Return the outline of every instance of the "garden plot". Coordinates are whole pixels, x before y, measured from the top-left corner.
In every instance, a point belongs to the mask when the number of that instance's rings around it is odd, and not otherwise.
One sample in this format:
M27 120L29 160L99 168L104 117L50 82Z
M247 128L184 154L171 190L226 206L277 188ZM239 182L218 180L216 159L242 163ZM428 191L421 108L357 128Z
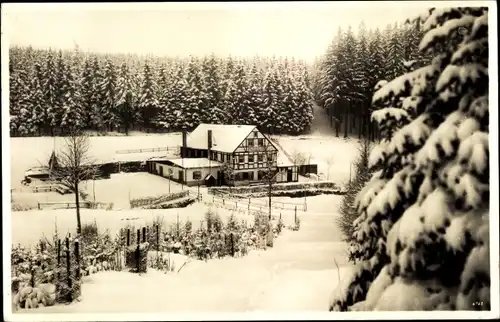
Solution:
M108 229L111 235L114 236L118 233L119 229L126 226L130 223L139 226L151 222L157 217L162 217L167 226L177 222L177 217L181 223L190 220L193 224L193 228L198 228L204 218L205 213L208 209L212 209L221 216L221 219L225 220L233 213L239 221L244 220L248 222L253 222L254 217L250 215L231 211L227 209L207 206L201 203L196 203L185 208L174 209L150 210L136 209L130 210L114 211L87 209L81 209L81 218L82 224L91 223L95 220L102 231ZM45 210L17 211L11 213L11 222L12 244L31 245L35 245L43 235L50 239L53 233L56 224L60 234L72 233L74 235L76 231L76 213L75 209L63 209L57 210L47 209ZM293 220L293 216L288 216L285 224L293 224L287 220Z
M145 274L140 275L124 272L101 272L87 277L82 286L82 301L66 305L59 305L20 312L33 313L148 313L215 312L282 311L326 311L328 307L328 299L331 292L350 269L347 264L345 255L347 247L334 223L335 214L322 212L304 215L302 221L300 230L295 232L285 230L281 236L275 240L274 247L263 251L253 250L246 256L238 258L227 258L204 261L192 259L177 273L164 273L151 269ZM328 204L333 210L342 198L338 196L322 196L330 199L319 200L318 204ZM177 268L186 260L183 256L172 255ZM106 219L104 215L100 218L99 224Z

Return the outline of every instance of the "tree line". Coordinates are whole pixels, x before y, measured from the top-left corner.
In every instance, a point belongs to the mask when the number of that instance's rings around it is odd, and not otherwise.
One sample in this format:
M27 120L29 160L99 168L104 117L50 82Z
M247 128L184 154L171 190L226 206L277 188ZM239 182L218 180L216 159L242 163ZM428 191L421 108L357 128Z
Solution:
M429 62L429 57L418 50L418 45L423 35L421 21L407 21L403 23L389 24L383 31L379 29L368 29L362 22L355 34L350 26L347 30L339 28L337 33L325 54L316 61L314 71L312 75L312 89L316 102L326 110L331 124L335 128L337 137L341 132L344 136L353 135L365 136L372 139L381 137L378 127L370 119L370 115L373 110L371 103L375 85L380 81L388 79L393 79L407 71L424 65Z
M116 131L127 133L131 130L161 132L191 130L201 123L234 124L256 124L263 132L277 134L298 134L308 131L312 121L312 96L307 65L302 61L286 58L271 58L255 57L251 59L235 57L220 58L213 55L199 57L179 58L117 54L84 53L77 47L71 51L56 51L49 49L34 49L30 47L11 47L9 53L10 98L9 103L11 136L58 135L68 133L73 130Z

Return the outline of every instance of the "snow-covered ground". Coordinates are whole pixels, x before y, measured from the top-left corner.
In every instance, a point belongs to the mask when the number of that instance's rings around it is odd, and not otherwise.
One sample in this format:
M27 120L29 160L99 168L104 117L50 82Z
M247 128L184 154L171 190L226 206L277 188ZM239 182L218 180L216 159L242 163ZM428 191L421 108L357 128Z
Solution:
M275 242L274 247L264 251L253 251L241 258L203 261L192 260L178 273L165 274L151 269L145 274L141 276L125 272L101 272L86 278L82 288L82 301L67 305L60 305L27 311L25 313L120 313L133 312L138 313L187 312L202 312L289 311L327 311L330 293L349 268L346 259L346 245L341 240L341 235L334 223L335 211L320 212L321 209L335 209L340 201L340 196L330 196L310 197L314 210L301 216L301 229L296 232L286 230ZM13 218L13 229L22 229L24 218L19 212L19 219ZM108 225L111 220L104 212L97 219L99 224L103 226ZM73 221L74 213L61 213L59 219ZM177 268L184 259L174 258ZM34 234L33 228L29 231L23 231L22 235ZM86 212L85 218L89 219L93 216ZM190 213L197 213L193 205ZM45 219L48 223L52 219L50 215ZM43 221L43 212L37 212Z
M87 200L94 200L94 195L96 201L109 204L113 202L113 209L117 210L122 209L129 209L129 200L138 198L151 197L177 192L187 188L187 187L167 179L151 174L144 172L139 173L126 173L112 174L110 179L92 180L82 182L80 189L88 194ZM22 186L12 191L12 198L16 203L24 206L37 207L38 202L74 201L74 194L70 194L62 195L56 192L43 192L33 193L32 186Z
M19 188L21 185L21 181L24 177L24 172L32 167L43 165L47 165L50 155L54 148L57 150L64 146L65 139L62 137L16 137L10 138L11 152L11 188ZM181 144L182 138L180 133L170 133L168 134L135 135L127 136L94 136L90 137L90 157L99 160L110 160L116 157L122 157L122 154L117 154L116 151L123 150L129 150L155 148L173 146L177 146ZM164 155L167 152L157 152Z
M327 311L330 293L348 269L345 243L341 241L341 234L335 224L335 218L341 197L333 195L307 197L308 212L299 212L302 228L296 232L286 230L275 242L274 247L265 251L253 251L245 257L233 259L211 260L207 262L192 260L178 273L165 274L152 270L142 276L124 272L102 272L88 277L83 286L83 297L81 302L32 310L26 313L97 313L104 312L119 313L128 312L219 311L233 312L258 311ZM195 227L199 225L209 207L202 202L180 209L152 210L127 209L129 199L168 193L168 180L146 173L114 174L111 179L88 182L83 186L92 201L95 189L96 201L114 203L114 211L81 209L82 223L97 221L101 230L108 229L112 235L130 222L141 225L161 215L167 224L176 222L178 215L181 222L189 218ZM321 134L297 137L279 136L279 142L289 152L311 153L311 163L317 163L324 179L328 170L327 161L332 158L328 179L341 183L348 180L350 165L357 155L355 140L337 139ZM11 216L12 244L32 245L37 243L42 234L50 238L54 231L55 221L60 233L73 232L76 226L75 209L55 210L37 210L13 212ZM54 138L11 138L12 183L14 200L19 201L24 198L33 202L33 196L41 201L72 200L73 195L61 196L56 193L33 193L18 186L26 169L48 159L54 144ZM91 137L91 152L93 157L101 159L112 158L116 150L160 147L178 145L181 139L179 134L160 135ZM293 211L282 211L285 224L292 224L294 216ZM231 210L213 207L224 219L231 214ZM241 213L234 213L238 218L252 222L254 217ZM273 200L303 202L302 198L293 198L282 197ZM170 188L172 192L181 190L179 185L171 181ZM206 201L206 188L200 190ZM197 192L197 187L191 187L192 192ZM184 259L178 258L175 266ZM60 137L55 142L63 142Z
M354 138L345 139L340 137L328 136L321 134L311 134L313 135L289 136L274 136L278 140L281 146L291 155L296 152L303 154L307 159L310 155L310 164L318 164L318 174L325 180L333 181L341 185L349 181L350 168L357 157L359 153L358 148L358 141ZM354 173L354 166L352 170Z

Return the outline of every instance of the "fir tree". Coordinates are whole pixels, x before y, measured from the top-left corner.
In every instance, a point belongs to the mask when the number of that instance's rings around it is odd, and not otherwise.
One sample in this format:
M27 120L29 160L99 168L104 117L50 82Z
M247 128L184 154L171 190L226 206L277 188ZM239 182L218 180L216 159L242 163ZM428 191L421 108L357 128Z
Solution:
M119 124L119 118L118 114L116 110L116 85L117 79L115 67L111 60L107 58L104 68L102 77L102 81L100 85L100 106L102 106L101 111L102 123L110 132Z
M60 106L58 100L58 88L57 69L53 57L52 52L49 52L46 59L46 63L43 78L43 84L42 88L44 92L44 100L47 118L46 117L44 121L43 128L53 133L54 128L60 124Z
M204 89L203 87L204 96L206 100L203 109L207 112L203 114L202 121L215 124L224 124L227 120L227 116L223 104L224 95L222 89L219 72L219 67L216 59L214 55L211 56L203 60L203 72L204 76L203 81Z
M373 97L373 104L379 109L371 116L380 124L384 139L374 149L370 156L370 169L377 170L357 198L358 217L350 253L357 263L355 269L342 284L349 286L332 294L329 310L490 310L489 235L489 158L488 55L488 16L486 8L441 8L431 10L424 25L425 34L419 46L423 53L429 53L435 56L431 64L396 78L380 88Z
M120 125L124 127L126 135L128 135L130 129L134 122L135 110L136 102L137 98L133 90L133 85L130 78L130 74L129 69L125 62L121 64L119 75L116 91L115 108L120 120Z
M29 105L31 107L25 109L25 114L21 119L26 120L23 132L27 134L29 133L38 132L40 135L47 123L47 112L45 108L46 104L45 101L45 97L42 85L43 79L43 73L41 68L39 64L35 64L34 69L34 73L31 88L30 86Z
M139 113L138 114L141 125L145 127L148 132L152 127L152 122L156 117L158 113L158 101L156 95L156 85L149 65L146 61L146 64L144 65L141 89L138 102Z

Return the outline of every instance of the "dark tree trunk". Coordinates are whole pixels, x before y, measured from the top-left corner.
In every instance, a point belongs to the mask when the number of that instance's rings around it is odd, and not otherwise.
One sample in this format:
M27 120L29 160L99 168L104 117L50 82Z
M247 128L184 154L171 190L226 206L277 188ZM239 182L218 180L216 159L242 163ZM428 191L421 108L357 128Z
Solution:
M80 236L81 232L81 219L80 214L79 195L79 191L78 182L76 182L75 185L75 201L76 207L77 225L77 236Z
M349 121L348 123L349 117L349 112L347 106L344 106L345 113L344 114L345 119L344 122L344 138L347 138L348 136L348 129Z

